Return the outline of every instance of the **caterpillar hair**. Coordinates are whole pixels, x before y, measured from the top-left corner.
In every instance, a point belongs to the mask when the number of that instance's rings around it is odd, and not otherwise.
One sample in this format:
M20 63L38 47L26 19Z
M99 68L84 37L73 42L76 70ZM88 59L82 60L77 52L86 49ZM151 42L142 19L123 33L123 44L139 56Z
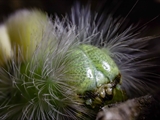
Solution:
M3 120L79 120L89 120L94 119L98 111L103 105L120 101L124 101L128 98L144 95L154 92L158 87L155 80L150 79L157 75L149 70L153 68L152 58L148 58L152 53L151 51L147 51L146 47L150 41L154 39L154 36L140 37L141 33L144 29L134 24L124 27L126 19L119 17L115 18L112 13L106 16L96 13L92 13L89 6L85 7L81 7L78 3L71 9L71 13L61 19L57 16L55 16L53 21L46 13L36 9L30 10L20 10L11 15L0 27L0 119Z

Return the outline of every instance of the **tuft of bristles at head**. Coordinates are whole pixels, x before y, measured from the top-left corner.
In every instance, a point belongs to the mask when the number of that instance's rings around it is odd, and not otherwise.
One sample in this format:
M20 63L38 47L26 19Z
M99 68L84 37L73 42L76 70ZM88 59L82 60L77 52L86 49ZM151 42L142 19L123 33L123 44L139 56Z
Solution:
M152 65L146 57L148 53L143 50L144 47L152 37L138 38L138 32L135 33L135 27L130 26L123 31L119 32L121 25L122 19L113 19L110 14L105 21L102 21L103 17L102 15L99 19L97 13L92 14L89 7L84 8L80 8L80 6L76 6L72 8L72 12L61 20L57 17L51 22L49 18L45 31L43 29L41 41L37 46L35 51L31 58L27 61L23 62L13 59L8 63L7 68L1 67L0 68L0 119L5 119L35 120L39 119L48 120L67 120L92 119L95 114L92 110L86 107L83 100L79 99L76 93L76 89L74 86L70 86L67 81L66 76L64 76L66 64L71 64L67 59L68 55L79 45L84 44L90 44L98 47L103 50L113 58L120 70L122 77L122 88L131 96L132 93L138 93L146 91L150 92L155 84L152 80L148 80L147 77L150 73L142 71Z
M77 28L76 30L78 34L79 34L78 39L86 44L91 44L98 47L98 48L102 49L113 58L119 68L121 76L122 76L122 83L121 88L125 90L127 93L129 97L135 97L152 93L158 90L159 88L157 84L157 78L160 78L157 74L153 72L153 70L156 66L154 62L154 59L152 55L154 51L149 51L146 49L150 42L156 38L158 37L154 36L150 36L142 37L141 33L145 32L145 27L138 24L133 24L127 26L126 23L125 25L126 18L117 17L119 18L112 17L114 13L112 13L108 14L106 18L106 15L104 20L104 14L100 15L97 13L91 13L91 12L88 7L82 7L78 4L76 4L76 8L72 8L71 21L75 24Z

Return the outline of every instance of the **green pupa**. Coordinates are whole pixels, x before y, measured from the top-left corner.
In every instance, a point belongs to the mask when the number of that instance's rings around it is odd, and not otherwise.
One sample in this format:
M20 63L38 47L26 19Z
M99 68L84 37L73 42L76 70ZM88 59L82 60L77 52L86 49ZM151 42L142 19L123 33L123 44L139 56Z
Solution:
M21 120L81 120L94 119L97 112L104 105L125 100L132 95L132 91L136 91L137 93L150 92L152 84L146 81L141 81L139 77L144 77L146 73L141 71L146 68L145 64L149 64L143 59L137 62L136 60L146 55L141 49L153 37L138 38L136 34L133 31L134 27L130 26L122 32L118 34L120 19L113 20L112 16L110 14L102 27L100 18L98 22L91 20L92 15L97 19L95 14L91 14L90 10L87 8L72 8L71 18L67 15L62 21L57 16L53 21L44 13L37 10L22 10L17 12L10 17L6 21L3 25L7 29L6 34L9 39L9 59L4 60L1 56L0 58L4 61L0 68L0 119ZM144 85L148 87L146 88L137 86ZM3 54L5 49L0 49ZM2 38L2 42L6 39Z

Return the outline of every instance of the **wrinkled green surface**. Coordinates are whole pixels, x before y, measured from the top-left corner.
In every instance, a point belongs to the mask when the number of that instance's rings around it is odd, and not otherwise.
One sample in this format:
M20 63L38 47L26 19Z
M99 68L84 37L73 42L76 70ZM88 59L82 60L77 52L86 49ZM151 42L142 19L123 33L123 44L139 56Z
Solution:
M98 48L90 45L80 45L80 46L76 48L70 53L68 58L70 62L70 64L66 64L65 68L67 72L65 73L68 78L69 80L70 78L70 84L74 85L79 89L77 89L79 93L82 93L86 91L93 90L94 90L102 85L106 83L113 82L114 78L119 74L119 71L117 66L110 56Z

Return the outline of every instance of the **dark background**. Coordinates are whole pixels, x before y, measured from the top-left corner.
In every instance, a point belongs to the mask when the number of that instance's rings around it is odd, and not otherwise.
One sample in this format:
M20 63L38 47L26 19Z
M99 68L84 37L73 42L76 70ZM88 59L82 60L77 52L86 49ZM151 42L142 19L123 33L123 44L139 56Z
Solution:
M0 0L0 20L2 20L8 15L14 11L18 9L27 8L38 8L43 10L46 11L51 14L56 13L60 15L70 11L71 6L77 1L84 5L90 3L92 8L92 10L96 10L100 9L104 7L107 8L107 7L111 9L109 10L112 10L119 5L119 10L118 8L117 14L123 15L125 16L131 9L136 2L137 1L138 1L131 13L129 15L130 18L135 20L136 19L142 18L147 20L148 19L155 17L155 16L160 14L160 0Z

